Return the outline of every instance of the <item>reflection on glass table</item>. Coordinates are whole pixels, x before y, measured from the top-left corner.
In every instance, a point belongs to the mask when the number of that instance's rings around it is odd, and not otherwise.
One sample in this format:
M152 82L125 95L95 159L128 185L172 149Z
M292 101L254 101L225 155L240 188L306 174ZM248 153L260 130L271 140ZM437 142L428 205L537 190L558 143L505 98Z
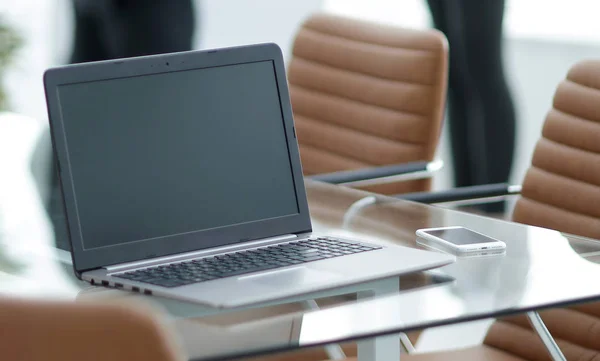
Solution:
M402 277L274 302L249 309L235 309L224 312L199 305L154 297L137 296L123 291L87 287L73 277L67 258L54 248L52 230L27 164L30 153L25 147L13 146L10 155L2 151L1 166L10 176L11 182L4 181L0 189L0 294L14 296L31 296L44 299L93 299L99 301L110 299L127 299L148 302L170 314L189 355L194 359L218 359L226 357L256 355L360 339L388 341L388 348L396 336L384 336L421 328L520 313L550 307L594 300L600 298L600 283L584 281L600 278L600 266L585 257L594 257L600 249L597 241L574 237L550 230L511 223L405 201L399 201L337 186L308 181L306 185L314 228L319 231L381 244L417 247L415 231L420 228L462 225L501 240L508 245L503 257L459 258L456 263L433 271L417 273ZM18 144L35 143L37 131L32 125ZM314 298L321 309L308 308L305 300ZM357 208L352 206L364 199L372 200ZM378 355L377 360L392 358Z

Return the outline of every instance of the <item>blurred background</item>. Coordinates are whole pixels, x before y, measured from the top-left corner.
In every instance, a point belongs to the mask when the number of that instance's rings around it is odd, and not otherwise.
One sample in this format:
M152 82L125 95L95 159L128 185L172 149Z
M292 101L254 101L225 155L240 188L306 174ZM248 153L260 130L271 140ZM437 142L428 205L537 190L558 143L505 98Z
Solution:
M515 158L510 182L520 183L526 170L546 112L550 107L554 89L572 64L581 59L600 56L600 26L596 18L600 10L600 2L585 0L557 1L549 0L507 0L504 23L505 44L504 49L506 72L515 103L517 115L517 132ZM195 0L196 27L193 43L196 49L219 47L261 42L277 42L288 57L294 35L300 24L310 14L319 10L396 25L417 28L431 27L431 20L425 0L314 0L292 1L264 0ZM71 0L0 0L0 18L12 27L22 39L22 45L3 79L10 110L45 122L46 114L42 83L42 73L47 67L68 63L73 39L74 16ZM452 185L452 169L446 132L444 132L437 157L445 161L445 167L434 179L434 189L445 189Z

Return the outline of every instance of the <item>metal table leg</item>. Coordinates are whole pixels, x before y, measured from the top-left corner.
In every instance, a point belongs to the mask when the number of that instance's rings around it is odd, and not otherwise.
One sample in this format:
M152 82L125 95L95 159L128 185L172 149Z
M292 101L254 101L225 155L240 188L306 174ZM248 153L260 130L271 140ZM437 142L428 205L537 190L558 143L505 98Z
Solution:
M357 342L358 352L358 361L400 361L400 341L397 335L387 335ZM371 290L367 291L358 292L358 299L364 299L371 298L376 296L399 291L399 278L381 280L378 285Z
M348 228L356 215L360 213L363 209L369 206L377 203L377 197L373 196L367 196L367 197L360 199L351 205L344 214L343 223L344 228ZM405 333L400 333L400 342L403 348L406 353L411 353L415 351L415 349L411 341ZM390 289L383 288L384 292L397 292L399 289L399 284L397 285L392 285ZM378 293L363 293L363 298L367 298L372 297L377 294L383 294L383 292ZM359 298L361 297L359 294Z
M388 336L382 336L367 340L357 342L358 349L358 361L400 361L400 345L397 335L390 335Z
M532 326L542 341L548 352L553 361L565 361L567 360L560 349L545 325L538 312L533 312L528 312L527 316Z

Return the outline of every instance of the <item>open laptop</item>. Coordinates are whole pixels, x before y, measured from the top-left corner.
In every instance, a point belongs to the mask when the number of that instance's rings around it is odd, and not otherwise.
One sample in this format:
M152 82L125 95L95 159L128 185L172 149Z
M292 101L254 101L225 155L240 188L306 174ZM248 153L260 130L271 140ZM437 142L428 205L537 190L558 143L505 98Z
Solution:
M90 283L221 307L236 307L438 267L453 262L454 258L446 254L393 246L379 246L364 240L347 240L313 234L305 191L281 49L273 43L214 50L187 52L74 65L50 69L45 73L44 80L52 136L63 195L75 274Z

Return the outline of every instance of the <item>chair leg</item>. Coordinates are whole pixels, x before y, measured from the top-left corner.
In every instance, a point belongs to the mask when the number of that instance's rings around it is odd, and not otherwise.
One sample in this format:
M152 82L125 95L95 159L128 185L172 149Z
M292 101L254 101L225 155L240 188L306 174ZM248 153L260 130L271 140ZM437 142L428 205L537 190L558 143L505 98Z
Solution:
M400 340L400 342L403 348L407 354L414 353L416 349L409 338L407 334L403 332L399 334Z
M550 356L553 361L565 361L567 360L560 349L552 336L543 322L542 318L540 317L539 313L534 311L532 312L528 312L527 316L532 326L542 341L548 352Z

